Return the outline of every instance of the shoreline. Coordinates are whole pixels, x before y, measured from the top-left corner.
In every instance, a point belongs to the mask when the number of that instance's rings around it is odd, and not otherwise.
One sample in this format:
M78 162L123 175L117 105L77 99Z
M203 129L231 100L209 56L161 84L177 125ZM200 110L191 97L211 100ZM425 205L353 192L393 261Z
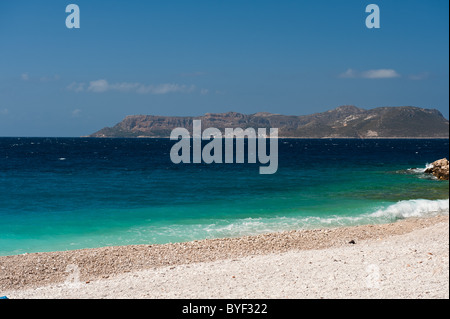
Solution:
M358 248L361 243L379 243L397 237L406 236L416 231L426 231L437 225L447 225L448 231L449 215L424 218L415 218L400 220L395 223L292 231L234 238L208 239L190 242L159 245L120 246L47 253L38 253L0 257L0 295L33 289L64 284L73 275L75 270L80 282L86 285L94 281L106 281L119 276L129 276L138 272L147 271L159 271L184 267L194 264L198 265L221 262L242 260L248 258L264 258L274 254L288 254L292 252L301 252L316 251L325 253L333 249L347 249ZM448 253L448 235L446 248Z

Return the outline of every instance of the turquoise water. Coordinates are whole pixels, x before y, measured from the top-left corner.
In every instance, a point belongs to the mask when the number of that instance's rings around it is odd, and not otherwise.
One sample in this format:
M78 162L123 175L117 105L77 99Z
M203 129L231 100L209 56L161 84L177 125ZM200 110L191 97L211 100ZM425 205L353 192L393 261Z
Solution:
M423 173L425 166L435 160L449 156L449 140L317 140L279 139L279 169L275 175L259 175L259 164L172 164L169 155L173 141L163 139L0 138L0 255L4 255L134 244L156 244L222 237L230 237L285 230L392 222L404 218L449 214L448 181L439 181Z

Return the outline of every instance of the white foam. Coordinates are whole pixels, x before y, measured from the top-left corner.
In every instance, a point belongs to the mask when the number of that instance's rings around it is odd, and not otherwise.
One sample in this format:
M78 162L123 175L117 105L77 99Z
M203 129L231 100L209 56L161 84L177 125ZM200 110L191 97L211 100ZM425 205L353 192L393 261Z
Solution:
M394 222L399 219L418 217L429 217L449 214L449 199L441 200L437 200L416 199L402 201L375 208L368 212L363 212L359 215L349 215L343 216L335 215L313 216L287 216L259 217L236 219L222 219L207 223L175 224L163 226L149 225L134 228L129 230L130 234L135 242L137 238L143 242L150 240L154 242L175 242L195 240L207 238L212 238L235 237L293 230L326 228L331 227L352 226L370 224L380 224Z
M417 199L413 200L401 201L379 210L369 215L371 217L385 217L393 219L399 219L415 217L429 217L439 215L449 215L449 199L441 200L433 200Z
M433 168L433 165L428 163L427 163L425 167L426 168L411 168L406 171L408 171L419 174L424 173L428 169Z
M400 219L416 217L429 217L449 214L449 200L435 200L418 199L414 200L407 200L398 202L379 209L374 212L362 214L358 216L340 216L336 215L319 217L318 216L300 217L249 218L238 220L226 225L214 224L208 225L205 230L210 235L214 237L235 236L292 230L297 229L309 229L325 227L329 227L348 226L366 224L374 224L390 222Z

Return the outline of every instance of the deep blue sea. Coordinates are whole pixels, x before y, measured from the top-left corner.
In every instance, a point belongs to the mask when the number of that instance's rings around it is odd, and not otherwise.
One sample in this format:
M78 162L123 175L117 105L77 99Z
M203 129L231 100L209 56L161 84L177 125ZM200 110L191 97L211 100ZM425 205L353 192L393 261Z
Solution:
M230 237L288 230L391 222L403 218L449 214L449 181L439 181L423 173L427 164L444 157L449 157L449 140L279 139L279 169L274 175L259 175L260 164L172 164L169 151L175 142L168 139L101 139L79 138L0 138L0 255L5 255L135 244L156 244L222 237Z

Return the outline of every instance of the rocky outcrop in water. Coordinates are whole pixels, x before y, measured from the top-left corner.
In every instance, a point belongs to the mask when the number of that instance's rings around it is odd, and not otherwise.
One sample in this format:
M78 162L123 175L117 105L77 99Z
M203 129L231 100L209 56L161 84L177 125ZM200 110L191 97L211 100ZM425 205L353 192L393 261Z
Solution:
M432 166L424 171L427 173L432 174L436 177L441 180L449 180L449 159L448 161L445 157L444 159L441 159L434 162L429 166Z

